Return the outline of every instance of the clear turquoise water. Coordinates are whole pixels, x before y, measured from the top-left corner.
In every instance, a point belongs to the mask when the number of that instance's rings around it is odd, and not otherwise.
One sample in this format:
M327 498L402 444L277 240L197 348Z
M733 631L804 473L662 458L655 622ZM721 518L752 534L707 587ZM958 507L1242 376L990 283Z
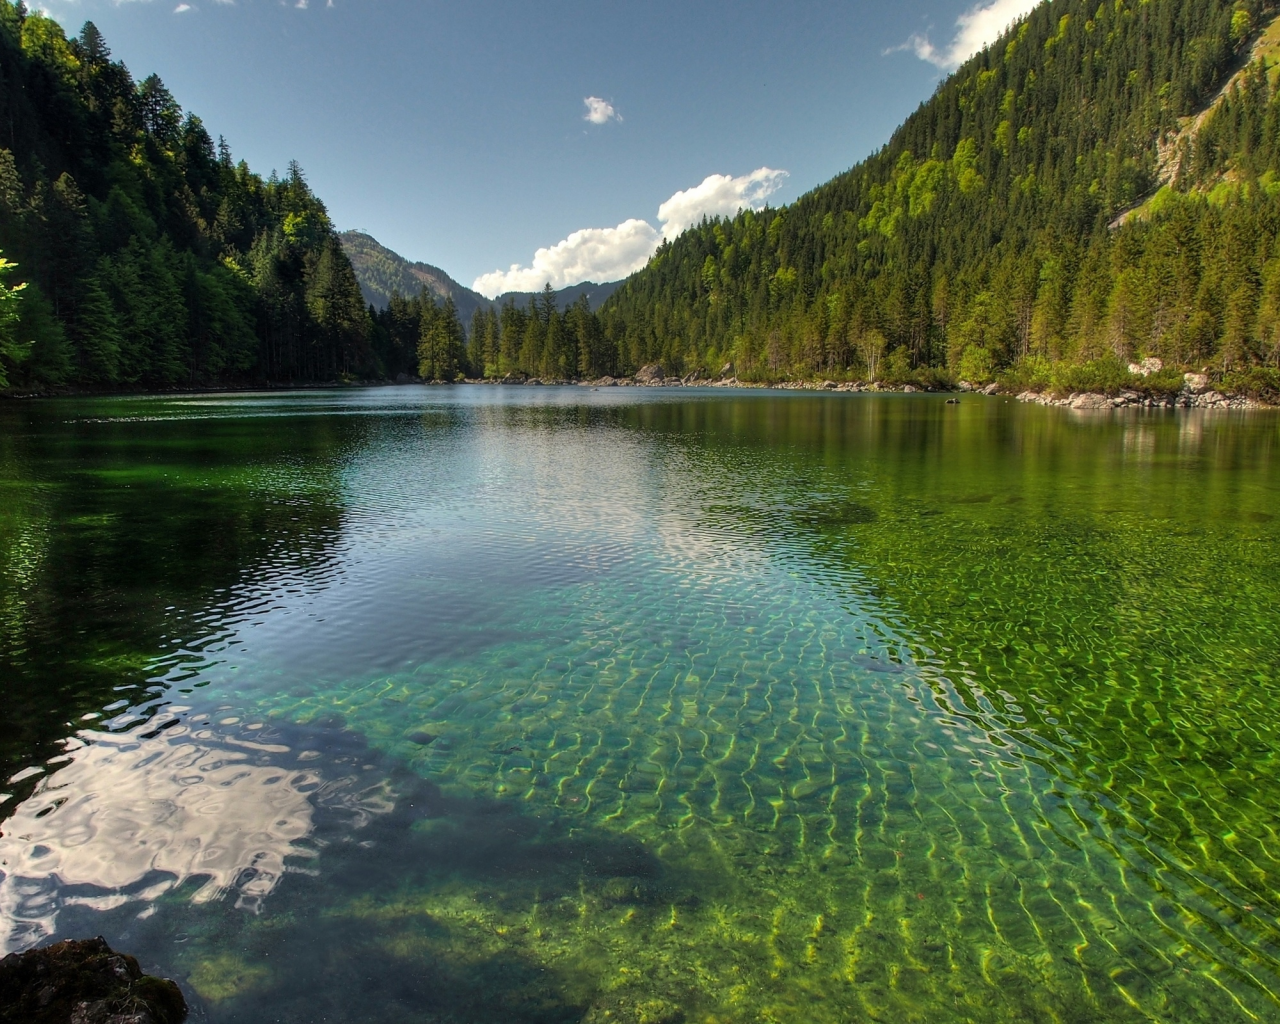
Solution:
M1280 417L1270 413L1079 413L979 398L617 390L458 387L40 402L0 407L0 773L0 935L9 950L57 937L99 933L181 984L208 1021L1169 1021L1280 1020L1280 571Z

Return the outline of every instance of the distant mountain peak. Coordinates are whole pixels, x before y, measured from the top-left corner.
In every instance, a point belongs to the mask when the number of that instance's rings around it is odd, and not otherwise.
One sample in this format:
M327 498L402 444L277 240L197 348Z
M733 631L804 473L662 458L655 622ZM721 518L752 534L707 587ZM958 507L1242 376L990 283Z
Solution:
M384 246L365 231L349 230L340 233L341 242L354 268L365 301L376 308L386 308L393 292L408 296L416 295L425 287L438 303L451 295L464 323L469 321L476 308L489 305L487 299L456 281L440 268L421 262L410 261Z
M510 299L523 306L534 293L510 292L491 300L460 284L441 269L429 264L409 260L383 245L366 231L348 230L339 234L344 249L353 266L365 301L376 308L386 308L394 290L405 296L415 296L425 287L438 303L451 295L462 322L468 325L476 309L502 305ZM587 281L558 290L555 294L560 308L569 305L585 294L592 309L597 309L622 282L599 283Z

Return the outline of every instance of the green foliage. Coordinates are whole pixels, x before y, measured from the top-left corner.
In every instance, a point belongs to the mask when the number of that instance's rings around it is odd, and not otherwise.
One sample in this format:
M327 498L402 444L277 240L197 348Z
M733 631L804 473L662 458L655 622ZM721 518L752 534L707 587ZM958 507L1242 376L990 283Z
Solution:
M731 359L744 379L863 373L891 367L895 379L926 366L986 379L1032 356L1051 364L1097 364L1088 376L1110 382L1101 368L1156 355L1173 368L1211 364L1223 371L1280 359L1280 90L1260 65L1249 70L1162 165L1160 143L1215 98L1255 32L1274 17L1272 0L1049 0L950 76L878 153L782 210L766 209L697 225L667 244L605 303L599 318L621 370L656 361L675 370ZM861 351L872 330L884 338L884 353Z
M284 178L262 179L233 161L225 142L216 147L197 116L185 114L157 75L136 84L91 23L70 40L56 22L8 0L0 0L0 104L9 148L0 150L0 246L17 261L17 279L29 288L3 361L9 383L32 388L57 384L150 387L200 384L213 381L326 379L373 370L369 320L353 273L322 204L311 192L295 163Z
M1110 356L1079 363L1049 360L1042 357L1030 356L1013 363L997 376L1002 390L1013 393L1029 390L1061 396L1085 392L1116 395L1125 390L1151 396L1176 394L1183 387L1183 372L1176 369L1165 369L1147 376L1130 372L1127 365Z
M1274 367L1252 366L1247 368L1224 374L1216 386L1227 393L1244 395L1274 404L1280 403L1280 371Z
M5 282L15 268L15 264L0 256L0 387L8 386L8 368L21 364L28 357L31 345L18 334L20 319L20 293L24 285L9 286Z
M1125 365L1113 358L1108 357L1088 361L1082 364L1058 363L1054 367L1049 390L1056 394L1066 394L1080 392L1090 392L1111 395L1117 395L1136 381Z
M424 379L452 381L464 375L466 357L464 333L452 297L447 298L442 308L437 308L431 298L423 296L420 326L420 338L418 347L419 373Z
M374 312L375 349L388 374L410 372L404 358L404 338L419 338L415 366L423 378L451 380L461 375L499 377L511 375L549 379L593 378L620 372L616 353L598 315L592 311L585 293L563 311L558 306L557 293L548 286L521 308L511 297L500 308L480 307L472 315L470 340L465 338L451 296L439 310L425 289L416 299L408 300L393 291L387 310Z
M16 332L19 343L26 346L26 363L21 369L28 379L55 384L61 384L71 373L71 350L66 335L49 302L35 283L30 283L24 290L19 310L20 317Z
M971 344L963 349L957 370L958 378L974 383L987 383L993 380L995 369L994 361L989 349L979 344Z

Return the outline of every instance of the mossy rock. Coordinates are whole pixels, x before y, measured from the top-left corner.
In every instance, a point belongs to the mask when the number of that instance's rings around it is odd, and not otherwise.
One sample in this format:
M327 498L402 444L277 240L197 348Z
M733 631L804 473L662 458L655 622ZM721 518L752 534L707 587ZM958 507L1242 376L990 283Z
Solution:
M181 1024L188 1012L184 997L175 982L143 974L135 957L113 951L102 937L86 940L68 940L43 948L11 954L0 961L0 1023L5 1024Z

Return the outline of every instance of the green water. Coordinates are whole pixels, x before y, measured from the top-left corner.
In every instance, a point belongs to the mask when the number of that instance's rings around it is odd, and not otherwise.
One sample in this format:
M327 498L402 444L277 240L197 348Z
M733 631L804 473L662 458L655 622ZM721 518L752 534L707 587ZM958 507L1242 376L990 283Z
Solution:
M747 1022L1280 1021L1280 416L1270 413L1077 413L992 399L559 388L403 388L325 393L60 401L0 405L0 775L0 940L11 950L62 936L99 934L180 982L204 1021Z

